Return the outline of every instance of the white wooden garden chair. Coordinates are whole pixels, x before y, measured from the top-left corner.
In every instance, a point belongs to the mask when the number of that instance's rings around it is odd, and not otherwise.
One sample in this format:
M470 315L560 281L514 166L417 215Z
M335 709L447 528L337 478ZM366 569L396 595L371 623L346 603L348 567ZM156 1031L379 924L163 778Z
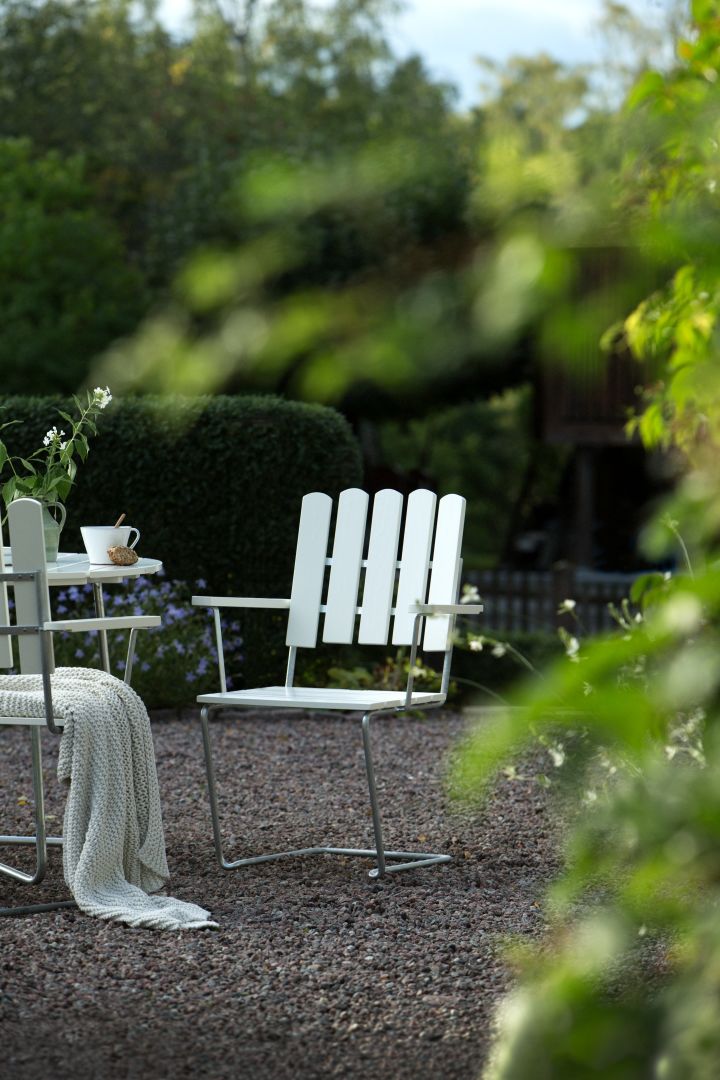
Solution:
M0 728L9 725L27 727L30 733L35 822L35 834L30 836L0 835L0 845L34 845L36 852L35 872L26 872L0 861L0 874L28 885L41 883L46 873L48 845L62 845L62 837L47 837L41 750L41 730L46 729L55 735L61 734L65 719L55 712L52 699L51 676L55 670L52 634L57 631L79 632L126 629L131 631L124 680L130 682L137 630L160 625L159 616L129 616L51 620L45 555L41 504L35 500L26 498L11 502L8 515L13 570L7 573L5 566L2 530L0 525L0 670L6 679L14 677L3 670L14 668L13 637L18 639L19 674L24 675L41 675L44 699L44 718L34 718L0 714ZM63 906L64 903L22 908L0 908L0 914L17 914ZM10 616L7 589L8 584L14 589L15 609L13 623Z
M395 490L383 490L374 497L367 549L365 543L369 498L363 490L347 489L339 497L332 553L328 556L333 500L318 491L303 497L290 599L242 597L195 596L192 603L213 609L220 667L221 692L199 695L209 795L216 854L221 867L227 870L292 855L335 854L372 857L377 865L369 875L382 878L388 873L450 861L447 854L384 850L370 740L370 722L373 715L439 707L445 702L449 685L455 616L478 614L483 607L458 603L465 499L451 494L439 500L428 490L415 490L407 500L400 560L398 556L404 498ZM224 858L208 719L213 710L233 708L355 711L360 714L375 845L371 850L320 845L228 861ZM287 641L289 652L285 685L228 692L223 661L220 609L226 607L288 610ZM316 647L321 613L323 642L350 645L357 634L358 644L410 646L409 675L405 691L310 688L293 686L297 649ZM424 623L424 651L444 653L441 688L437 693L414 691L413 674ZM326 568L330 568L325 600Z

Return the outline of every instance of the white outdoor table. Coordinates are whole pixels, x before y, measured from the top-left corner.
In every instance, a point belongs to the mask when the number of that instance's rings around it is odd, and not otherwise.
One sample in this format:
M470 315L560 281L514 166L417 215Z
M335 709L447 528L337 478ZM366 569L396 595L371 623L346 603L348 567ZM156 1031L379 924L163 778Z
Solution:
M97 617L105 617L104 598L102 588L103 584L119 583L126 579L155 574L162 569L162 561L154 559L140 557L137 563L130 566L124 566L113 564L92 564L86 554L74 553L59 553L57 561L46 563L48 586L76 586L88 584L92 585L95 608ZM110 673L110 661L106 629L98 631L101 659L104 670ZM11 553L9 547L5 552L5 564L7 569L12 569Z

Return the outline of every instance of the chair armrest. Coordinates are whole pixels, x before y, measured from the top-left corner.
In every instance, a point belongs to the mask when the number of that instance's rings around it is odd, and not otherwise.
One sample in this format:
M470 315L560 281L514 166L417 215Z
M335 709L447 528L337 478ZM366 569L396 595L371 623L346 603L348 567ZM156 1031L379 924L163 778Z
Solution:
M247 597L192 596L191 601L193 605L214 608L225 607L267 609L290 609L290 600L286 599Z
M42 629L48 631L62 631L79 632L99 630L128 629L139 629L155 627L161 624L161 616L119 616L64 620L52 620L44 623Z
M290 610L290 600L277 598L204 596L191 596L191 602L193 606L204 606L210 608L213 612L215 627L218 666L221 691L226 692L227 686L224 657L222 626L219 608L252 609L281 610Z
M483 605L459 604L416 604L410 606L409 610L410 614L427 616L442 615L474 615L483 613Z

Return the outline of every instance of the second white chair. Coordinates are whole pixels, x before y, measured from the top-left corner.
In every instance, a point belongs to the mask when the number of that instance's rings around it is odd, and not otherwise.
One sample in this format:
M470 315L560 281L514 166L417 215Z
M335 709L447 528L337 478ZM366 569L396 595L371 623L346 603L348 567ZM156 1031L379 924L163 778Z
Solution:
M445 702L449 685L455 617L481 613L482 606L458 604L462 560L460 556L466 501L458 495L447 495L438 501L429 490L416 490L409 496L403 522L403 496L395 490L382 490L374 497L369 534L365 545L369 498L365 491L350 488L340 494L331 555L329 549L333 501L320 491L306 495L302 503L290 598L195 596L192 603L213 609L220 666L220 692L199 695L212 824L217 860L227 870L288 856L334 854L368 857L376 862L372 877L449 861L449 854L385 850L370 738L371 718L379 714L440 707ZM360 714L365 761L375 843L374 849L317 844L299 849L227 860L223 853L218 800L209 726L211 711L237 708L352 711ZM221 608L283 609L288 611L287 643L289 650L285 685L228 692L222 657ZM409 646L409 677L404 691L335 689L295 687L294 676L298 648L316 648L321 614L323 642L341 645L357 644ZM439 692L419 692L414 689L414 671L424 623L423 650L443 654L442 680Z

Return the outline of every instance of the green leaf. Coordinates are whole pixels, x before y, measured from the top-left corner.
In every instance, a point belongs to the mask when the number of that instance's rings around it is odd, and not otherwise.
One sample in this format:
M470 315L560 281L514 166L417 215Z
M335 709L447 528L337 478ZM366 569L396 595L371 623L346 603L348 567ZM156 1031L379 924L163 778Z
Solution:
M11 477L2 487L2 498L6 506L9 506L16 492L17 486L17 481L15 477Z
M62 477L57 486L57 493L60 499L64 503L72 488L72 481L66 477Z
M87 438L82 433L78 433L74 441L77 447L78 454L83 462L86 460L89 452L89 446Z
M636 604L643 604L648 594L654 592L665 584L664 574L657 572L640 575L633 583L630 592L630 600Z
M705 22L717 18L717 4L716 0L692 0L691 8L692 14L692 18L699 23Z
M626 107L631 110L636 108L649 99L657 96L665 90L665 81L662 75L654 71L648 71L640 78L631 91L627 98Z

